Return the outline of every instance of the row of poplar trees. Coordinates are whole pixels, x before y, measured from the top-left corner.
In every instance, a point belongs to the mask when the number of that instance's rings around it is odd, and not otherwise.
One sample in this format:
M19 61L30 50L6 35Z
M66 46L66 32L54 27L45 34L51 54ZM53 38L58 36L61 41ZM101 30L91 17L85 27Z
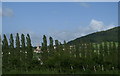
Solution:
M9 41L5 34L3 35L2 46L2 69L3 73L5 73L12 70L25 71L27 72L33 69L34 68L30 66L33 66L33 50L34 50L32 45L31 42L30 36L31 35L27 34L26 38L24 34L21 34L21 36L17 33L15 37L17 38L14 38L12 33L11 35L10 33L10 36ZM42 51L44 51L42 55L42 60L45 61L48 57L48 49L51 53L50 55L49 53L49 56L52 56L53 55L52 51L53 53L54 47L54 43L52 42L54 42L52 37L49 37L50 42L48 43L50 43L48 47L47 42L48 44L47 39L45 35L43 35L43 39L42 48L41 47ZM60 42L57 40L55 40L55 44L58 48L58 46ZM56 50L58 50L57 48Z
M3 35L2 47L3 57L3 73L11 70L28 71L35 69L35 70L40 69L44 70L45 69L56 70L59 72L66 72L67 70L67 73L79 71L87 71L85 70L94 71L98 71L113 70L117 70L119 69L118 60L118 53L119 55L118 49L119 45L117 46L116 42L107 42L96 44L98 43L84 43L76 44L71 46L69 45L64 41L64 44L62 44L57 40L54 41L52 37L49 37L49 46L47 40L47 39L45 35L43 35L43 40L41 50L44 52L40 54L40 62L39 59L35 60L33 60L33 48L31 42L30 36L31 35L27 34L26 38L24 34L21 34L21 38L17 32L16 37L15 39L11 33L10 35L10 37L9 42L6 36L7 35ZM40 63L43 62L42 64Z
M62 44L57 40L55 40L55 49L53 45L53 41L52 37L49 38L50 42L49 46L47 46L47 39L45 35L43 37L42 49L43 53L41 58L43 63L44 63L43 66L48 69L53 69L53 68L63 72L63 71L70 70L79 70L79 71L81 70L86 71L84 70L95 71L101 71L114 70L112 71L119 69L118 60L118 48L119 46L117 42L109 42L93 43L82 43L76 44L71 46L69 45L64 41L64 44Z
M30 67L32 56L33 58L33 52L31 42L30 36L31 35L27 34L26 39L24 34L21 34L21 39L20 37L18 33L17 32L16 37L14 41L13 34L10 34L10 37L9 42L5 34L3 35L2 48L2 54L3 52L2 57L3 55L2 60L3 68L2 66L3 70L2 68L3 73L7 71L14 70L12 69L21 71L23 70L27 71L29 70L28 68Z

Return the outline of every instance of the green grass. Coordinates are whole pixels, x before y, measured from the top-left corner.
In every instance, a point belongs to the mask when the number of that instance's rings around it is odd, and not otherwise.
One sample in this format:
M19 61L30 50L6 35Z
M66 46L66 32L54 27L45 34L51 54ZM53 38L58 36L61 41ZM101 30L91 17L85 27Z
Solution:
M108 71L98 71L94 72L89 70L87 71L79 71L77 70L73 71L69 72L71 71L65 72L61 72L61 73L56 70L53 70L46 69L42 70L34 70L27 72L22 72L14 70L11 71L4 74L118 74L120 73L116 70L112 71L114 70Z
M34 70L27 72L25 72L21 71L23 72L19 71L13 70L9 72L4 73L7 74L57 74L57 71L47 70Z

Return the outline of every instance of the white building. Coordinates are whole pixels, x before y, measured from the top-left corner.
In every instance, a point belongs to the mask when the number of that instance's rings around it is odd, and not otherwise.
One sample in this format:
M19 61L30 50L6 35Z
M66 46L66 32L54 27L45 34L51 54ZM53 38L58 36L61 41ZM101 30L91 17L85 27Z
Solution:
M36 46L38 47L33 51L36 53L42 53L41 47L40 46Z

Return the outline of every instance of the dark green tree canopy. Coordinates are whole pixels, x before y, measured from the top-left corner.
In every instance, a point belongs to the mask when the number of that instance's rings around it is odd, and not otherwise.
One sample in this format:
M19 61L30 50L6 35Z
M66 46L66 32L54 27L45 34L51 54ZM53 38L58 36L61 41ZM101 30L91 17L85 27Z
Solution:
M20 43L19 34L17 32L16 39L16 48L20 48Z
M25 48L25 37L23 33L21 36L21 43L22 43L21 47L24 48Z
M4 49L8 48L8 41L6 35L4 34L3 36L4 38L2 42L2 45Z
M45 35L43 35L43 50L47 51L45 50L47 50L47 39Z
M14 41L13 34L10 34L10 40L9 38L10 43L10 47L13 48L14 48Z

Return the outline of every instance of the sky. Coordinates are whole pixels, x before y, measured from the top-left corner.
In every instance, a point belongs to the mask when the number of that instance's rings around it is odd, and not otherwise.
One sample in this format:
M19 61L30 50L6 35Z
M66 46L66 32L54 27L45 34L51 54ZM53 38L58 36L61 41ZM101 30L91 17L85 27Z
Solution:
M2 2L0 2L0 35L2 32L2 15L1 17L2 7L1 9L2 5Z
M62 42L65 41L63 40L69 41L82 36L95 32L109 29L114 27L118 25L118 3L116 2L3 2L2 5L2 33L7 35L9 38L9 34L12 33L13 33L15 37L16 32L17 33L22 33L26 34L29 33L31 37L33 46L41 44L43 35L46 35L49 40L50 35L51 36L52 36L54 40L57 39Z
M3 2L119 2L119 0L0 0Z

